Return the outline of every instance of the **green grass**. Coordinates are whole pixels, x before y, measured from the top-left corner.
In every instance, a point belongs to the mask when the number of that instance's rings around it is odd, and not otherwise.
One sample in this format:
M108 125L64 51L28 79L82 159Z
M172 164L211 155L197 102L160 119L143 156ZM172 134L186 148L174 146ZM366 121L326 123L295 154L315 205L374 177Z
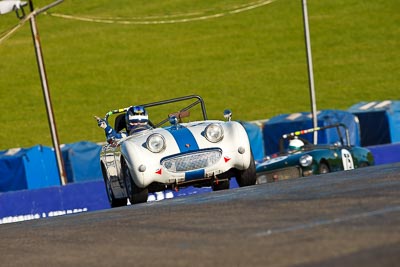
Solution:
M228 13L259 0L171 0L167 1L121 0L116 1L96 0L88 1L66 0L48 12L91 18L105 18L119 22L152 23L148 24L99 23L73 20L42 14L37 19L60 143L70 143L86 140L95 142L104 141L104 134L96 125L93 115L103 116L109 110L138 103L154 101L183 95L196 94L204 97L210 118L221 119L224 108L232 108L234 119L247 120L266 119L279 114L310 110L310 103L301 6L301 0L280 0L244 12ZM360 101L399 100L400 46L400 4L399 0L379 0L375 1L341 0L330 1L308 0L308 5L317 105L318 109L346 109ZM1 114L0 149L32 146L36 144L52 145L29 25L27 23L8 39L0 43L0 88ZM0 35L19 22L13 13L0 16ZM225 16L179 23L183 19L193 19L216 14ZM48 0L34 1L36 8L53 2ZM173 20L177 23L159 23Z

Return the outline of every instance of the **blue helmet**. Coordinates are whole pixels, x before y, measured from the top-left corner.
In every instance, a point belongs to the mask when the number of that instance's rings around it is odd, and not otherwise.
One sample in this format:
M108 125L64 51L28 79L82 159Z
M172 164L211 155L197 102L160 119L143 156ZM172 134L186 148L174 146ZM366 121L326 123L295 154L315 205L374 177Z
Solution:
M127 110L126 114L126 118L127 130L129 131L133 126L138 125L143 125L148 123L148 116L147 112L143 106L132 106Z

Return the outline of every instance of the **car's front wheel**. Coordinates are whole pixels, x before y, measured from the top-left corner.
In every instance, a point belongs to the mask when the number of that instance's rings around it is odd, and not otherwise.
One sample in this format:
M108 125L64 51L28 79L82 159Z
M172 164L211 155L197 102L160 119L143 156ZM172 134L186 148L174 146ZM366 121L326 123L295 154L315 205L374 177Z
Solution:
M148 194L148 188L141 188L136 185L131 176L129 169L125 163L125 162L121 165L123 173L126 191L130 202L131 204L135 204L147 202Z
M319 174L325 174L330 172L329 166L325 163L321 162L319 166Z
M238 171L236 173L236 180L239 186L241 187L246 186L255 185L256 181L256 171L254 158L251 152L250 164L248 168L244 170Z

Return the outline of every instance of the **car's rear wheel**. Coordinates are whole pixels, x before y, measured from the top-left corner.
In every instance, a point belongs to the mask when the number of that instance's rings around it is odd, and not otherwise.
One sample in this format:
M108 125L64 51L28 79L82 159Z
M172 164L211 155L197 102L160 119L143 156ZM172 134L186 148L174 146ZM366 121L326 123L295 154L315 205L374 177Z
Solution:
M110 205L112 208L117 207L126 206L127 204L127 199L125 198L120 198L122 199L115 198L113 193L110 181L107 176L106 172L103 167L102 169L103 177L105 185L108 198Z
M321 162L319 166L319 174L325 174L330 172L329 166L326 163L322 162Z
M136 185L131 176L129 169L125 163L125 162L121 165L123 173L126 191L130 202L132 204L136 204L143 203L147 202L148 194L148 188L141 188Z
M256 181L256 171L254 158L251 152L250 164L248 168L244 170L238 170L236 173L236 180L239 186L242 187L246 186L255 185Z
M224 190L229 189L230 185L230 183L229 179L220 181L216 182L213 182L212 186L212 190L215 191Z

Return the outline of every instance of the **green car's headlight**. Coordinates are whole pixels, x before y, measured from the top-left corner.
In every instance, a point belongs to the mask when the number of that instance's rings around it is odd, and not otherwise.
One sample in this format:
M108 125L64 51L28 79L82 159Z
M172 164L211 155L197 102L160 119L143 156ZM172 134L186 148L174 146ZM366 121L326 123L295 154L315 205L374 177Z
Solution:
M162 151L166 148L166 143L164 138L161 134L155 133L149 136L146 141L146 145L149 150L154 153L158 153Z
M219 141L223 139L224 135L223 129L221 125L220 124L212 123L208 125L205 130L205 136L207 140L213 143L219 142Z
M301 156L299 160L300 165L304 167L307 167L311 165L313 160L312 156L311 156L307 154L306 154L302 156Z

